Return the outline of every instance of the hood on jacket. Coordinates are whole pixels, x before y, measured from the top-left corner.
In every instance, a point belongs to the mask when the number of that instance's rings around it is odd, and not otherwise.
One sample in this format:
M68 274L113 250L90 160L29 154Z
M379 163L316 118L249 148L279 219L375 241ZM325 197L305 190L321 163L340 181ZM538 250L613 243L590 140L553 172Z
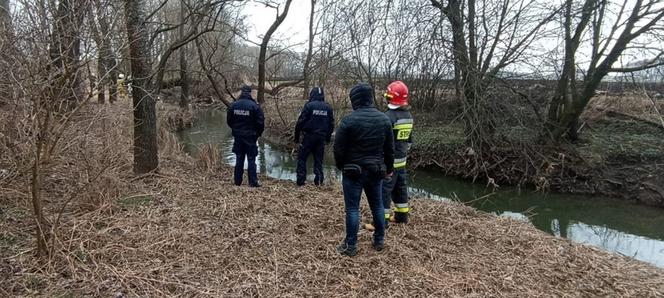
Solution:
M310 90L309 97L309 101L324 101L324 91L322 87L314 87Z
M373 106L374 101L373 100L374 96L373 92L373 88L367 83L359 83L353 87L350 91L349 96L354 110L363 107L369 107Z
M241 87L241 93L239 97L238 96L238 100L241 99L245 99L254 100L251 94L251 87L247 85L245 85Z

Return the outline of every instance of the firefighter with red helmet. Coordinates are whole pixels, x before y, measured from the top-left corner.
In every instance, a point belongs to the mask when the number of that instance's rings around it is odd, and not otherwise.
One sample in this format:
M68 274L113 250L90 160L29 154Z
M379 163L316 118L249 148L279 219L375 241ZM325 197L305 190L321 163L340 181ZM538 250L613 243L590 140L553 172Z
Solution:
M388 223L390 219L391 209L391 202L394 202L394 222L399 223L407 223L409 213L406 166L408 151L412 143L412 132L414 120L410 112L410 107L408 104L408 87L401 81L394 81L387 86L387 90L384 96L388 104L388 109L385 113L390 120L393 128L395 148L394 149L394 172L393 176L383 181L382 193L382 197L385 210L385 222Z

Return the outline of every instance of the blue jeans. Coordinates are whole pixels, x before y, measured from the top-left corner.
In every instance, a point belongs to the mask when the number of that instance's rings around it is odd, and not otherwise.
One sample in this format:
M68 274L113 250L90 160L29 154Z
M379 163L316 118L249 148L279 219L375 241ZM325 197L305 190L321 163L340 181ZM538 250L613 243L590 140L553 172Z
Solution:
M382 177L375 173L369 173L363 170L362 174L355 179L343 176L342 183L343 187L346 216L346 235L344 242L350 246L357 246L357 237L360 221L359 207L362 190L365 192L371 209L375 230L373 236L374 243L383 243L385 234L384 225L384 214L383 203L381 197Z
M305 134L298 150L297 171L297 185L303 185L306 179L307 165L306 166L308 155L313 154L314 160L313 171L315 175L314 181L315 185L321 185L324 178L322 167L324 155L325 137L315 134Z

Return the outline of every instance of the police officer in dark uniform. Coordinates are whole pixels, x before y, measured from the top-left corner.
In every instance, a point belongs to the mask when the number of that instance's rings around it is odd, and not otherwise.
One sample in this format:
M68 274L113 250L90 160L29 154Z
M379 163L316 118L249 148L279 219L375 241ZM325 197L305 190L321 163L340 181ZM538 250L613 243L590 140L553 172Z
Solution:
M295 129L294 142L299 143L301 131L304 133L303 139L299 146L298 152L297 171L297 185L301 186L305 184L307 170L306 165L309 154L312 153L314 158L314 165L313 169L315 176L314 181L315 185L322 185L324 177L322 166L324 154L325 143L329 143L334 129L334 119L333 110L329 104L324 101L324 92L322 87L315 87L310 90L309 100L304 106L299 116Z
M264 114L260 107L251 96L251 87L247 86L243 86L239 97L227 110L227 124L232 129L232 133L234 140L232 151L236 156L236 162L234 172L234 183L238 186L242 184L242 180L245 157L247 158L248 164L248 174L249 186L254 187L260 187L257 176L256 157L258 154L257 140L262 134L264 130Z
M343 171L342 183L343 187L346 216L346 235L344 241L336 248L338 253L349 256L357 255L357 235L359 227L359 209L361 193L364 191L371 209L375 228L373 236L373 249L380 251L384 246L384 215L383 202L381 198L381 187L383 179L392 175L394 160L394 146L392 125L388 117L374 107L374 100L373 89L369 84L361 83L352 88L349 95L351 100L353 112L342 120L336 132L334 144L334 155L337 168Z

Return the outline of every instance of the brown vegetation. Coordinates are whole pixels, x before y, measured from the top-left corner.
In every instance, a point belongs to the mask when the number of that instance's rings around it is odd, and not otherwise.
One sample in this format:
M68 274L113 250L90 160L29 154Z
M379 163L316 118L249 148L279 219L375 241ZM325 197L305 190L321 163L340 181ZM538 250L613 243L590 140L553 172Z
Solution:
M353 259L337 255L332 247L343 238L343 196L338 185L297 188L291 183L263 178L263 188L232 187L230 167L212 164L214 159L206 159L203 169L191 158L162 148L160 173L137 177L131 175L131 124L129 108L102 106L77 120L77 128L67 133L68 145L56 154L44 175L45 212L53 228L52 252L45 263L33 257L33 220L25 203L30 194L23 193L28 180L26 174L14 171L1 179L0 263L1 295L78 296L169 296L173 295L202 296L323 296L418 296L629 296L652 297L664 295L664 272L644 263L547 235L527 223L485 214L459 204L413 199L413 222L407 226L395 226L388 232L388 250L379 253L370 249L370 233L360 232L360 255ZM363 219L369 218L368 209L363 206ZM6 167L8 158L3 155L2 167Z
M569 193L612 196L632 200L651 206L664 206L664 190L657 186L663 183L659 177L663 176L664 128L660 124L664 102L652 100L644 94L632 92L611 95L601 94L593 99L581 119L579 134L582 141L575 144L564 143L556 146L536 143L537 129L530 106L524 107L519 98L503 96L505 114L511 115L511 121L505 120L497 130L503 139L488 151L479 154L467 141L465 130L455 111L453 101L449 100L437 110L416 107L412 110L416 118L415 141L409 159L411 168L436 167L445 174L481 181L493 186L512 185ZM274 143L295 148L291 142L295 121L305 101L298 100L298 91L289 87L275 97L268 100L264 106L266 113L267 138ZM336 86L326 91L327 100L334 106L336 121L340 120L351 110L344 87ZM547 90L539 90L546 97Z

